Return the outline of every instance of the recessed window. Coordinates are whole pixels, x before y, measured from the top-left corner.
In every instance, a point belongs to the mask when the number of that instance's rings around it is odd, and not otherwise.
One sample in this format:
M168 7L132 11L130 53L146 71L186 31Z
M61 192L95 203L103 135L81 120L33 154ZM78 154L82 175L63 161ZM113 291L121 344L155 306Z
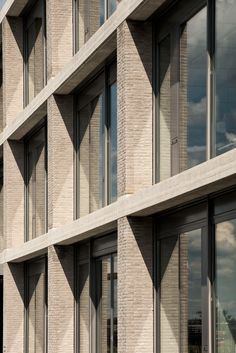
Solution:
M26 310L25 321L25 337L26 353L47 353L47 287L46 264L46 259L41 259L39 260L33 261L25 264L25 304Z
M25 105L27 105L42 89L45 85L46 81L46 18L45 14L46 8L44 0L37 0L34 4L30 11L25 15L24 20L24 35L25 69L25 83L24 87Z
M112 14L116 10L117 4L117 0L75 0L74 4L75 8L75 51L78 51L83 45L99 28Z
M77 216L80 217L92 212L116 200L117 196L117 98L116 75L116 66L113 65L109 67L84 89L79 92L77 102L77 134L78 138L77 142L78 146L77 153Z
M185 170L193 167L209 159L232 149L236 146L236 119L235 115L236 107L234 98L236 90L235 78L236 66L233 59L236 34L234 17L236 12L236 6L234 1L222 0L215 0L207 5L205 1L196 2L183 0L172 9L164 18L157 21L156 70L157 74L156 115L156 182L160 181Z
M98 239L79 247L77 253L77 272L76 276L77 280L77 352L89 353L89 342L91 342L93 352L100 353L104 353L117 352L117 272L117 255L116 234L112 234Z
M26 240L30 240L46 233L47 229L47 168L46 149L47 151L46 142L46 127L45 124L28 137L25 143L26 180L26 206L25 210L26 222Z

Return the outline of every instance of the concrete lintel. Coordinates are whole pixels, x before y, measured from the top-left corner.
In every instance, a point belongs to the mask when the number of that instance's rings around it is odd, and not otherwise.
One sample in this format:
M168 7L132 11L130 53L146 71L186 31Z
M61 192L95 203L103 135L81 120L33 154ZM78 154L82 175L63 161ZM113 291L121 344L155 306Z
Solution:
M227 187L235 185L236 175L236 150L233 150L211 160L177 175L160 183L147 188L132 195L126 195L121 197L115 203L94 212L60 228L51 230L46 234L24 244L17 248L13 248L5 250L0 257L0 263L11 262L20 262L25 260L47 252L47 247L51 245L69 245L96 235L100 235L116 229L117 219L127 216L148 216L168 209L210 194L222 190Z

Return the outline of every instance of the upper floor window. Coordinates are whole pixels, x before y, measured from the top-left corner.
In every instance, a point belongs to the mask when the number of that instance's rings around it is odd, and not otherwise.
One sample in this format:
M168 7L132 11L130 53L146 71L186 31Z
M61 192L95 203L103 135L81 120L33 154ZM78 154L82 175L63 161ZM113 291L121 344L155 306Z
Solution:
M111 16L116 9L117 4L117 0L75 0L75 51L78 51L81 47L98 29L106 20L107 18Z
M77 264L76 268L77 290L77 352L89 353L90 349L89 342L92 342L91 349L92 353L104 353L117 352L117 272L117 234L111 234L97 239L90 243L79 246L77 253Z
M47 232L47 168L46 149L47 151L46 142L46 129L44 125L26 140L25 144L26 162L26 213L25 211L26 219L26 240L30 240Z
M45 10L46 12L45 0L37 0L31 9L24 18L24 51L25 73L25 82L24 86L25 106L41 91L44 86L46 82L46 19Z
M236 25L232 18L236 13L236 1L215 0L207 7L205 1L196 2L183 1L169 13L163 20L158 22L156 47L157 79L157 87L156 102L157 106L156 133L156 181L162 180L201 163L211 158L236 147L236 119L235 115L236 107L233 97L236 90L236 81L234 77L236 73L236 66L233 60L225 59L233 57L236 35Z
M80 217L96 210L116 200L117 194L117 110L116 67L114 63L113 65L105 69L98 77L79 93L77 103L77 157L77 216Z
M47 283L46 262L46 258L36 260L32 261L25 264L25 305L26 309L25 324L25 352L28 353L47 353Z

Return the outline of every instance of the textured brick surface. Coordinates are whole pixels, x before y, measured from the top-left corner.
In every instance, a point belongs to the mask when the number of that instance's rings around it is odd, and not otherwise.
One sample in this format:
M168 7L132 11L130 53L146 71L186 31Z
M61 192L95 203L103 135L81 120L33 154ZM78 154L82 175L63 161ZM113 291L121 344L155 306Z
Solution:
M118 352L123 353L131 352L134 353L149 353L153 352L153 301L152 258L152 223L151 219L133 218L128 219L124 217L118 221L118 335L119 339Z
M4 353L24 353L24 289L24 264L5 264L3 273L4 277L4 286L3 290L4 294Z
M47 64L48 79L55 76L69 61L72 57L73 53L73 42L72 19L72 1L70 0L61 1L55 0L46 0L47 10Z
M7 249L14 246L21 245L24 241L24 144L20 142L14 141L4 142L4 227L5 245Z
M73 247L49 247L48 256L48 284L49 282L48 291L48 352L53 353L74 353L74 284Z
M4 103L3 107L4 125L11 123L15 119L18 114L23 108L23 22L21 17L15 18L6 17L3 21L2 29L3 47L3 95Z
M152 184L152 28L151 24L144 24L125 22L118 28L117 37L117 71L118 93L118 189L119 195L132 193L144 187Z
M48 218L49 228L55 228L63 225L73 220L73 202L74 198L73 185L73 154L74 150L73 141L73 96L55 96L50 97L48 101L48 210L49 214Z

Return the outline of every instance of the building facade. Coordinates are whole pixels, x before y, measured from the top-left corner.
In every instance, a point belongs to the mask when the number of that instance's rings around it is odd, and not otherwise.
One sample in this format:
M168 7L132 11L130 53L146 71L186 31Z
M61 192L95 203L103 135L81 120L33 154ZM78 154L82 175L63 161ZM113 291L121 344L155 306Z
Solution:
M2 352L10 353L236 353L236 66L236 0L230 0L6 0L0 11L1 38L0 135L0 263L2 267L0 291L3 302L0 307L0 324L3 328Z

